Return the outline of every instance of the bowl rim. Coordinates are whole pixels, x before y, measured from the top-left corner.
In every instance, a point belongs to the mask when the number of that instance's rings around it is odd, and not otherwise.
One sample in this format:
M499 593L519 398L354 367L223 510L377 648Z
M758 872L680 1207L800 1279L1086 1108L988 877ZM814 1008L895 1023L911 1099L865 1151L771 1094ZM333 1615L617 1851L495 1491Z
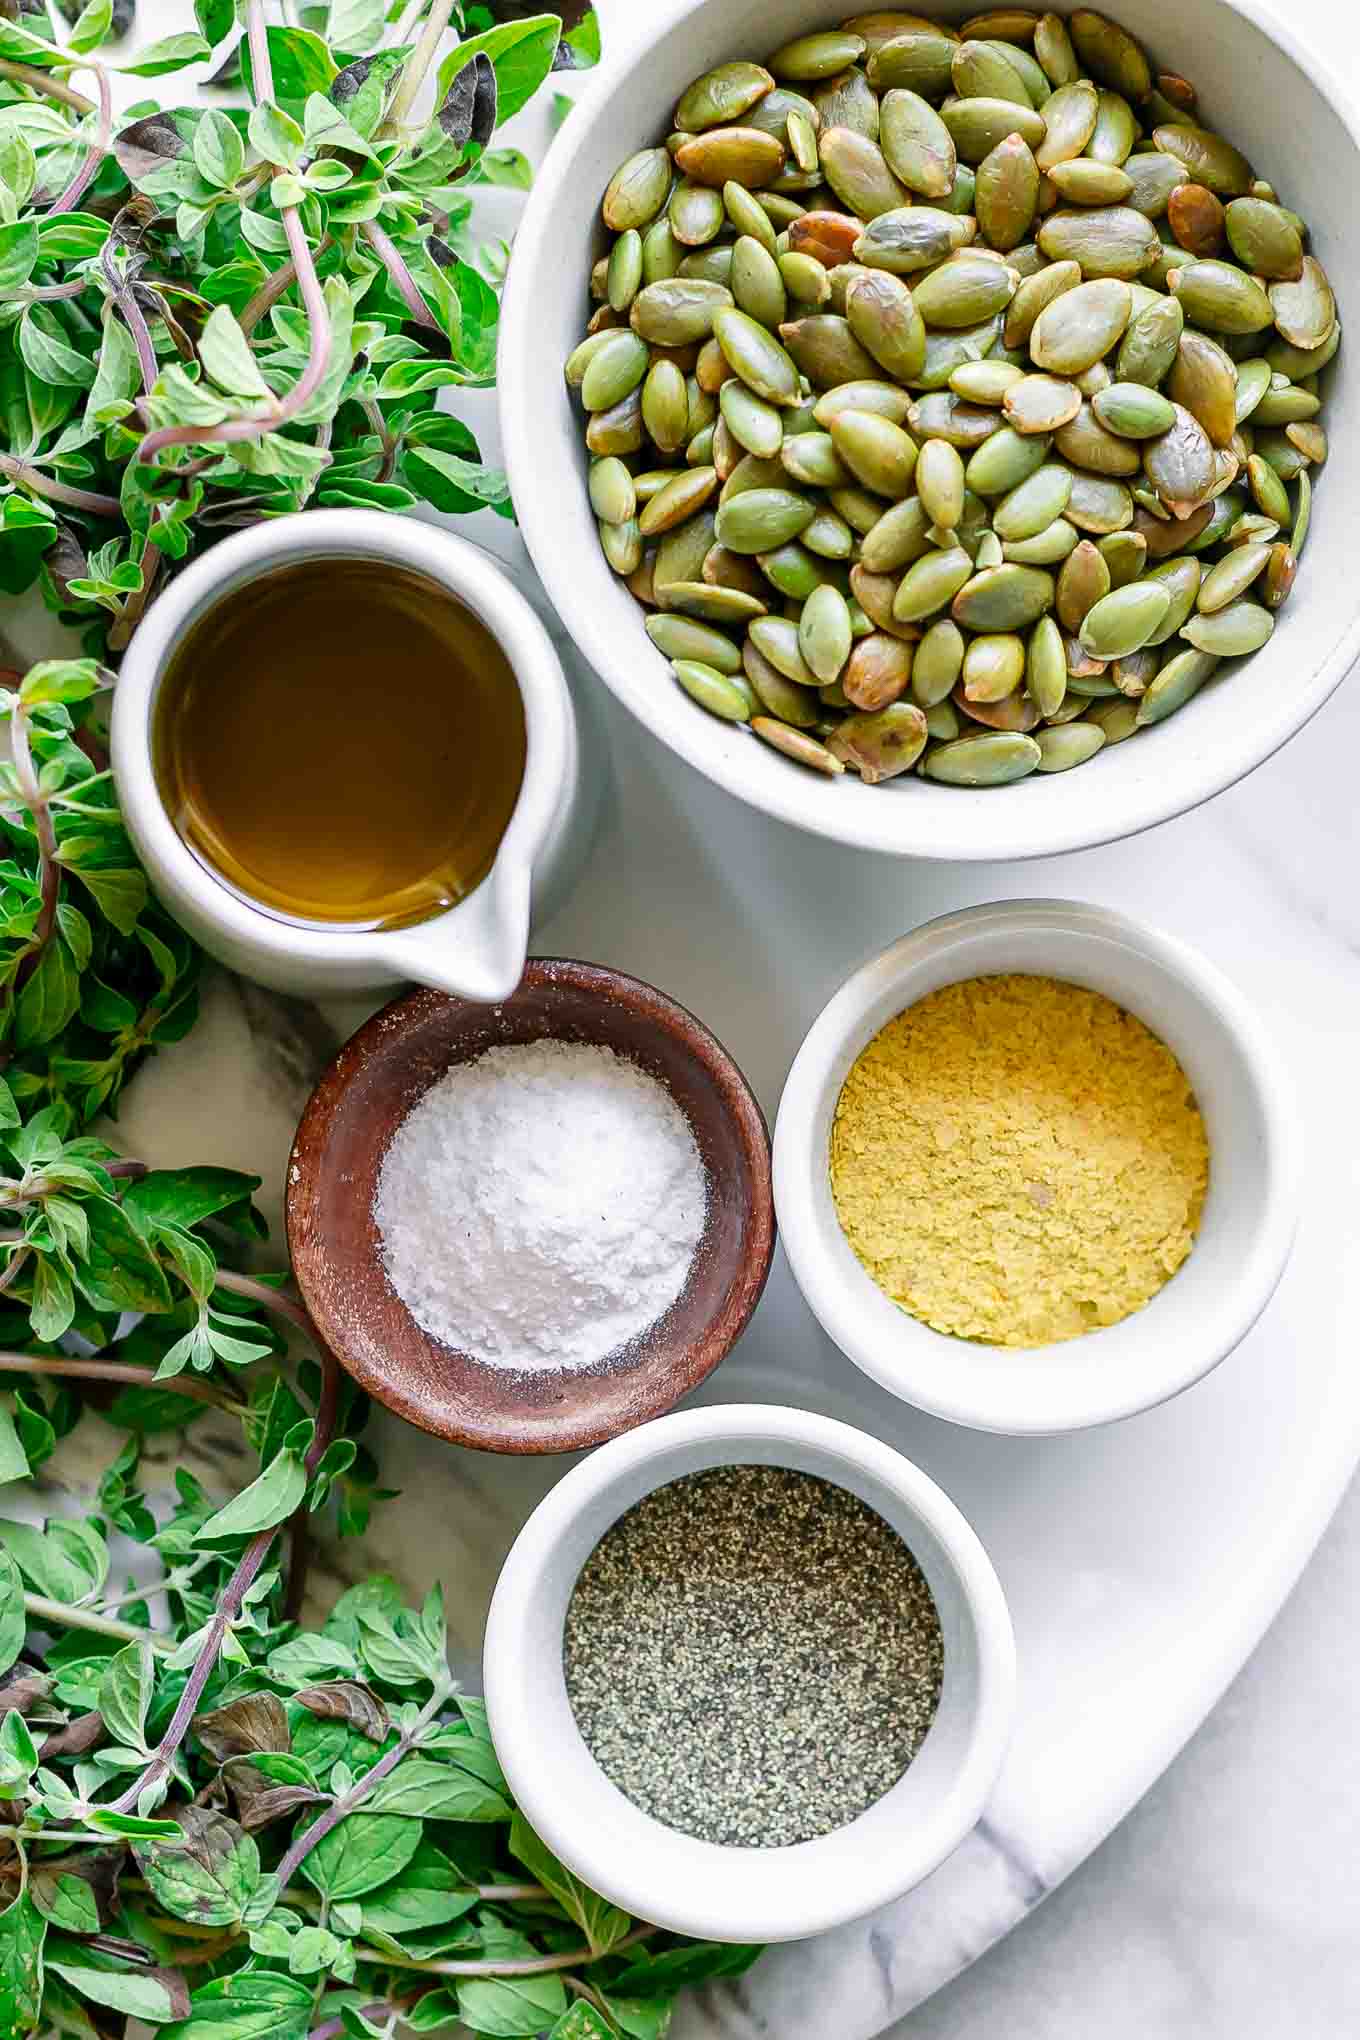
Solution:
M1124 840L1198 807L1249 775L1303 729L1360 660L1360 605L1332 651L1310 670L1305 686L1277 689L1275 703L1255 704L1236 738L1222 732L1212 754L1184 760L1175 772L1149 772L1119 798L1062 821L1051 803L1046 816L1011 808L1016 819L972 833L963 816L970 797L955 788L960 825L943 829L937 804L926 814L888 796L881 823L861 803L809 802L806 776L793 771L750 774L744 744L721 745L712 731L690 740L681 730L660 729L646 714L637 678L639 652L602 629L592 610L593 594L572 569L573 548L562 545L562 517L574 514L544 482L545 439L543 404L557 397L556 370L543 374L541 288L562 233L556 194L576 176L600 119L619 125L619 96L646 67L655 46L716 4L716 0L678 0L614 62L606 61L554 140L541 166L519 225L501 308L499 418L505 462L527 549L558 614L587 663L616 698L676 757L745 804L812 835L889 855L952 862L1024 861ZM1257 30L1296 67L1338 118L1360 158L1360 102L1260 0L1217 0ZM572 491L582 521L590 515L583 483ZM530 404L522 393L540 386L554 394ZM1071 12L1071 0L1059 0L1061 12Z
M315 1085L298 1123L285 1176L284 1228L298 1289L324 1343L339 1365L373 1398L417 1428L467 1449L515 1455L556 1454L593 1448L618 1436L620 1426L565 1416L543 1417L541 1435L508 1437L489 1423L478 1431L447 1417L433 1422L429 1407L407 1381L373 1367L348 1338L348 1324L328 1277L330 1260L309 1220L332 1131L350 1085L370 1061L397 1053L408 1023L438 1008L470 1013L486 1009L477 1003L425 987L403 993L378 1011L345 1042ZM748 1242L734 1287L730 1337L691 1341L691 1363L662 1394L641 1398L626 1420L628 1429L657 1419L708 1379L725 1358L750 1321L768 1282L777 1238L773 1199L771 1135L760 1103L735 1059L700 1017L648 982L607 966L564 958L530 957L516 991L562 986L622 1005L681 1040L715 1084L751 1175L752 1192L747 1209Z
M638 1918L702 1939L767 1942L801 1939L865 1916L916 1886L959 1846L980 1820L1010 1745L1016 1709L1017 1665L1014 1632L1004 1590L988 1553L964 1514L935 1480L896 1448L850 1424L788 1405L730 1404L672 1414L616 1439L567 1473L531 1514L505 1561L493 1597L484 1644L484 1686L497 1752L517 1801L548 1846L594 1889ZM774 1444L790 1452L819 1460L822 1477L835 1484L837 1465L883 1485L935 1542L949 1570L976 1654L976 1686L963 1756L921 1832L899 1833L889 1850L845 1847L857 1824L790 1849L753 1850L705 1843L677 1833L633 1807L628 1812L649 1831L647 1846L621 1847L607 1805L622 1798L600 1771L601 1821L576 1821L564 1807L562 1750L544 1735L541 1709L542 1675L532 1619L536 1601L569 1528L593 1505L628 1488L640 1468L669 1462L644 1493L714 1463L740 1463L740 1452ZM803 1898L796 1914L771 1903L759 1872L762 1860L797 1865ZM732 1459L711 1457L714 1444L731 1449ZM690 1894L679 1895L688 1858ZM579 1760L597 1769L581 1741Z
M1055 1436L1094 1428L1154 1409L1201 1381L1241 1343L1273 1297L1292 1253L1302 1201L1302 1150L1292 1089L1280 1056L1251 1004L1226 975L1188 944L1137 918L1088 901L1021 897L940 915L889 945L854 971L828 1001L802 1041L784 1089L774 1135L774 1188L780 1234L795 1283L826 1333L854 1365L901 1401L953 1424L1007 1436ZM1202 1319L1192 1359L1160 1375L1152 1356L1141 1386L1120 1369L1102 1401L1081 1376L1082 1405L1063 1416L1047 1386L1030 1407L1013 1405L1002 1417L960 1374L961 1388L927 1358L939 1336L902 1313L908 1335L889 1357L875 1328L867 1327L830 1250L830 1228L815 1199L815 1185L826 1178L825 1146L818 1134L830 1092L839 1095L847 1041L882 998L901 992L902 1010L913 1004L912 982L923 968L958 949L964 957L959 979L989 974L977 952L978 938L1003 937L1018 926L1134 949L1145 965L1189 994L1232 1037L1255 1091L1260 1113L1262 1210L1243 1250L1232 1288L1221 1291L1214 1315ZM1060 1345L1038 1348L1039 1353L1062 1353Z

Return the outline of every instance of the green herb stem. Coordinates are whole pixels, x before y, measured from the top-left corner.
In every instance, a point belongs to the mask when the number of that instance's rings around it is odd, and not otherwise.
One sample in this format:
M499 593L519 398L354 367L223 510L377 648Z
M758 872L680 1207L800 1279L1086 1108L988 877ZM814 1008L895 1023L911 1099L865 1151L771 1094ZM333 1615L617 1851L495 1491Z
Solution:
M238 315L238 323L248 338L260 321L297 281L296 267L290 258L267 278ZM333 244L331 236L327 233L317 244L316 257L318 261Z
M378 131L379 139L387 138L399 132L421 90L453 12L454 0L436 0L422 31L420 38L402 70L392 101Z
M173 1639L161 1636L145 1628L43 1596L24 1593L25 1611L41 1626L74 1628L126 1642L145 1643L158 1655L170 1655L177 1647ZM147 1593L157 1590L149 1587Z
M71 509L102 518L122 519L122 506L115 498L71 486L45 474L31 464L13 455L0 453L0 476L27 489L38 496Z
M301 1302L289 1294L251 1276L219 1267L216 1276L216 1286L268 1308L287 1318L310 1342L322 1350L320 1338L313 1321Z
M461 1977L528 1977L575 1969L596 1959L594 1951L586 1947L547 1956L506 1961L493 1959L463 1961L439 1959L425 1960L402 1958L364 1945L364 1951L372 1960L390 1968L433 1975ZM609 1952L616 1956L652 1938L659 1930L653 1925L642 1925L614 1945Z
M24 85L55 99L83 115L95 111L95 103L52 74L37 67L9 60L0 60L0 78Z
M104 65L92 63L87 66L95 71L97 84L99 117L94 139L84 161L65 189L52 201L51 210L55 215L75 210L81 198L98 174L107 153L112 123L112 103L109 77Z
M0 1357L0 1374L33 1374L144 1387L160 1387L187 1399L218 1408L234 1416L242 1416L248 1408L247 1404L213 1382L188 1376L176 1377L171 1385L158 1381L155 1370L97 1358L79 1359L60 1354L29 1355L18 1353L2 1353Z

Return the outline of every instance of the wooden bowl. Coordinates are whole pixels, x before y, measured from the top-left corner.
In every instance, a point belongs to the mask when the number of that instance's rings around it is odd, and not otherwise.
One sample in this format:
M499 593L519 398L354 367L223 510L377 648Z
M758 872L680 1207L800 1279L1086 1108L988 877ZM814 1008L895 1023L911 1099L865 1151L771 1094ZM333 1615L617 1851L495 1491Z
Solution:
M596 1445L668 1411L718 1367L750 1319L767 1281L775 1238L768 1131L760 1108L736 1064L696 1017L652 987L611 969L577 962L535 958L514 995L501 1006L476 1005L425 989L396 1000L359 1030L326 1071L303 1112L287 1173L286 1225L295 1278L320 1334L341 1365L375 1398L419 1428L461 1445L501 1453L567 1452ZM521 1373L491 1367L436 1340L418 1325L387 1279L372 1206L383 1161L394 1132L427 1089L455 1065L496 1046L546 1039L606 1045L664 1082L690 1121L709 1180L706 1227L685 1287L668 1311L629 1350L627 1360L587 1369Z

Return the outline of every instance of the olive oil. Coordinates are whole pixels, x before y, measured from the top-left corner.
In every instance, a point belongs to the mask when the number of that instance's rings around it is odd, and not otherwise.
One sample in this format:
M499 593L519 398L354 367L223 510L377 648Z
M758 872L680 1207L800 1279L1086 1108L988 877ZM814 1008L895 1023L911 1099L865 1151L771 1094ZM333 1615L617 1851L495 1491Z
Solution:
M488 874L519 795L527 751L522 698L503 651L474 614L438 585L406 569L364 560L331 558L282 568L227 597L191 630L170 665L158 699L154 740L156 773L166 808L186 845L235 891L279 917L371 929L425 919L464 898Z

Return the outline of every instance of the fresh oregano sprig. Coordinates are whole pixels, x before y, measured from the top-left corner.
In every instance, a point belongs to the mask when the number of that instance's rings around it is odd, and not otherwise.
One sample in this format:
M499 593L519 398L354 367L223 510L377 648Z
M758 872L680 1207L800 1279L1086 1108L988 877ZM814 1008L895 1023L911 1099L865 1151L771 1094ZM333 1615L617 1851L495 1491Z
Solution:
M297 27L266 22L264 0L195 0L195 24L121 64L110 52L111 0L90 0L61 43L43 13L0 22L0 521L0 589L13 594L39 580L50 606L87 629L87 648L103 657L120 650L168 571L228 528L310 505L510 511L504 475L483 463L471 432L437 404L441 390L493 381L502 251L477 245L468 192L478 184L528 182L523 156L491 145L496 128L529 101L555 65L592 63L599 50L593 11L579 0L535 13L520 0L332 1ZM112 74L160 79L213 56L226 97L208 109L153 102L113 115Z

